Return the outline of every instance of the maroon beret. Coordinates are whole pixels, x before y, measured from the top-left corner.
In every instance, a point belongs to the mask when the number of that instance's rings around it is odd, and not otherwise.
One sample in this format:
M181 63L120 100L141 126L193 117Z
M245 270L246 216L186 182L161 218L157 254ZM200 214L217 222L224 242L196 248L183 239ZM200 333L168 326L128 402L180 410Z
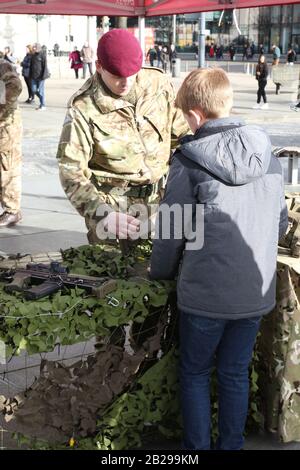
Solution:
M143 60L143 55L141 47L138 41L133 34L123 29L113 29L102 36L98 43L97 56L103 68L114 75L122 77L128 77L134 75L141 69Z

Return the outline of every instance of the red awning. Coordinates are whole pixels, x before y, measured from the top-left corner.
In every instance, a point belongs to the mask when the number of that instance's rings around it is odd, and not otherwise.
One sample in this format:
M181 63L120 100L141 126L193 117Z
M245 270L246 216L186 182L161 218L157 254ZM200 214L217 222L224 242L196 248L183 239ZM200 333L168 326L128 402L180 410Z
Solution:
M211 0L64 0L0 0L0 13L37 14L93 15L121 16L144 16L169 15L183 13L192 13L202 11L222 10L228 8L240 8L277 5L299 3L299 0L290 0L286 1L282 0Z
M281 5L286 4L299 3L299 0L292 0L288 1L280 0L259 0L261 1L253 0L146 0L144 1L146 12L146 16L165 15L185 13L193 13L203 11L221 10L225 9L242 8L264 6Z

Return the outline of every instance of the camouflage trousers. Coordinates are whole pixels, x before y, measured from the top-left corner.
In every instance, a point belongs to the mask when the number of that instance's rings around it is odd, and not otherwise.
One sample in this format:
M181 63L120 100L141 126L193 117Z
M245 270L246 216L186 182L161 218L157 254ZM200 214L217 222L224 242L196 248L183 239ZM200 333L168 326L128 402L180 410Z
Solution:
M2 121L0 119L0 202L4 211L11 213L16 213L20 211L21 197L21 177L22 155L21 149L22 129L21 116L19 110L17 110L6 119Z
M153 232L156 214L160 200L163 196L163 188L159 192L145 198L138 198L119 196L108 194L106 196L106 204L115 211L126 213L139 218L140 221L145 223L142 236L145 239L151 236L151 232ZM86 217L85 220L88 231L87 237L90 244L97 244L102 243L115 246L119 246L118 240L108 237L104 239L98 237L102 231L101 228L101 221L97 220L97 218ZM124 241L121 245L129 247L136 244L136 242L130 242Z

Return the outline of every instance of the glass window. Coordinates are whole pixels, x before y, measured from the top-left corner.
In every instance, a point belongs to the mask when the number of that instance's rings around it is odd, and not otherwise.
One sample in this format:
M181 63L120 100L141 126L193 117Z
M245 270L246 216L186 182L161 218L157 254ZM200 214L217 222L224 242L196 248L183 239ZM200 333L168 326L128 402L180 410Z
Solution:
M299 35L300 33L300 24L293 24L293 32L294 36L295 34Z
M282 23L290 23L292 20L292 5L284 5L286 6L282 6Z
M300 5L293 5L293 20L295 23L300 22Z
M281 15L280 6L274 6L272 7L271 8L271 23L279 24L281 21Z
M280 30L279 26L272 26L271 29L271 48L273 44L274 44L278 46L280 45Z
M291 26L282 26L281 35L281 39L280 43L282 52L285 53L287 52L289 45L291 42Z

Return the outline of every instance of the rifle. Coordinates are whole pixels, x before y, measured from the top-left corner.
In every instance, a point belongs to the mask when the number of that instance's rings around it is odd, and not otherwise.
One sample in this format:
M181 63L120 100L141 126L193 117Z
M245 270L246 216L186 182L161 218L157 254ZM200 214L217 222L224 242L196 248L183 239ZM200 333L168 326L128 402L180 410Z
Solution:
M111 292L116 289L117 284L116 280L111 279L108 277L95 277L68 273L70 271L55 260L49 264L35 263L28 263L25 268L16 268L5 270L0 276L0 281L11 281L3 289L9 293L17 291L22 292L27 300L36 300L49 295L58 291L64 286L71 287L79 287L85 289L90 293L100 299L104 298ZM33 283L32 287L27 287Z

